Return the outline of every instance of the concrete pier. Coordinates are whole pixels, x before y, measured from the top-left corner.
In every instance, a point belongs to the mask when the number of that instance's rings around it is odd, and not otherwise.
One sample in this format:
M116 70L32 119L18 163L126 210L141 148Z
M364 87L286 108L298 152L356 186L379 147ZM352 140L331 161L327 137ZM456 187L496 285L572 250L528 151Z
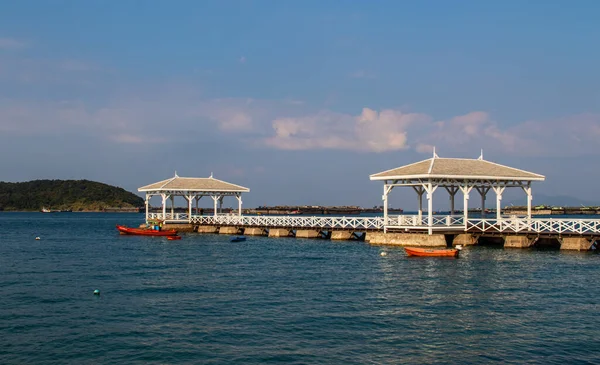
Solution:
M266 230L263 228L245 228L244 231L244 235L251 236L266 236L267 234Z
M353 232L351 231L332 231L331 234L331 240L349 240L353 238Z
M174 223L170 223L168 224L163 224L162 229L163 230L175 229L179 232L194 232L194 225L192 224L184 224L180 223L172 224Z
M569 250L586 251L591 249L592 242L588 239L584 237L563 237L560 248L562 250Z
M203 225L201 225L197 227L196 232L201 233L218 233L219 229L217 226Z
M299 238L317 238L321 237L320 232L319 230L297 230L296 233L296 237Z
M288 229L276 228L271 228L273 229L269 229L269 233L268 236L271 237L293 237L292 231Z
M371 244L376 245L393 245L419 247L447 247L444 234L435 234L429 235L427 234L401 233L368 232L365 240Z
M454 246L459 245L465 246L469 246L476 245L478 240L477 237L472 234L459 234L455 236L452 242L453 247Z
M239 234L240 230L240 228L236 227L220 227L219 230L219 234L224 234L235 235Z
M534 239L528 238L527 236L521 235L512 235L510 236L506 236L504 240L504 248L528 248L532 246L534 242Z

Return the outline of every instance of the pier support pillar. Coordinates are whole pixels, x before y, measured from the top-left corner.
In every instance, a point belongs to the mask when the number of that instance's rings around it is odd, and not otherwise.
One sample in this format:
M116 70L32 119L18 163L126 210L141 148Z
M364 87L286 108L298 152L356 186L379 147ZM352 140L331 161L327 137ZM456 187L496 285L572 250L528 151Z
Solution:
M263 228L245 228L244 233L244 235L253 236L266 236L267 234L265 229Z
M446 242L444 234L434 234L430 235L426 233L392 233L372 232L368 232L364 240L374 245L396 245L401 246L424 247L446 247Z
M457 234L459 235L455 235L453 240L452 243L453 246L459 245L468 246L476 245L478 240L477 241L477 237L472 234Z
M353 232L351 231L332 231L331 234L331 240L348 240L352 239L352 236Z
M528 238L527 236L519 235L512 235L510 236L505 236L504 239L504 248L528 248L532 246L534 242L534 239Z
M271 228L273 229L269 229L269 233L268 236L271 237L289 237L293 236L293 233L291 231L291 230L283 228Z
M560 250L569 250L586 251L591 249L592 242L584 237L564 237L561 241Z
M200 225L199 227L198 225L197 232L200 233L218 233L219 229L219 228L215 226L205 225Z
M240 228L236 227L220 227L219 230L219 234L226 234L235 235L239 234L240 230Z
M320 232L317 230L297 230L296 233L296 238L319 238L320 236Z

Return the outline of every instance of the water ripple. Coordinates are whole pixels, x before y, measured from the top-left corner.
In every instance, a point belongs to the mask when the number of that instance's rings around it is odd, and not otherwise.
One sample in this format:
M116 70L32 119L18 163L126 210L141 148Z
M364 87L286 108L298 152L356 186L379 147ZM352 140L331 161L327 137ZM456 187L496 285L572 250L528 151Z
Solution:
M595 284L600 256L595 254L489 248L466 248L459 259L408 259L401 248L389 248L387 257L379 256L380 248L357 242L338 243L324 240L249 238L246 242L231 244L227 237L215 235L187 235L175 244L162 238L118 236L114 223L139 224L140 214L0 214L0 265L0 361L4 364L59 364L72 363L133 364L162 363L205 364L312 364L333 363L356 364L478 364L482 363L525 364L600 363L596 342L599 334L600 288ZM93 289L101 289L101 296L93 296Z

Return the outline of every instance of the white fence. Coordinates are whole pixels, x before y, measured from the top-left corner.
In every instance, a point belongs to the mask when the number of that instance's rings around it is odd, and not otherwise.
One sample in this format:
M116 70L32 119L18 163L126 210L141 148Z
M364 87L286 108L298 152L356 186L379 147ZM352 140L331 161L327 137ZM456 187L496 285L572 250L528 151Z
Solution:
M466 224L463 216L441 216L437 215L432 217L432 229L437 230L444 230L497 233L516 233L520 232L558 234L600 234L600 219L543 218L512 217L494 218L468 218ZM384 217L342 217L320 216L247 216L229 215L203 216L193 215L189 217L187 213L167 214L164 220L168 223L192 223L200 225L236 226L249 227L284 227L294 229L312 229L383 230L384 226ZM388 216L387 230L392 230L396 229L425 230L429 228L427 215L420 216L414 215L402 215L398 216ZM149 219L163 219L162 213L149 213Z
M560 218L534 218L530 219L524 218L504 218L502 219L468 219L467 226L467 231L484 232L496 232L509 233L524 232L541 233L564 234L600 234L600 219L582 219Z

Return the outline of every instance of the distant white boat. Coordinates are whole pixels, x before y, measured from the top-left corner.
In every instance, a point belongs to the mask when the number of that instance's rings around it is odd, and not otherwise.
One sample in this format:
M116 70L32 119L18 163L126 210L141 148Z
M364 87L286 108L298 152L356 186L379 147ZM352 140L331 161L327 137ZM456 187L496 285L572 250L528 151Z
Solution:
M44 213L53 213L60 212L60 210L54 210L48 209L44 207L42 207L41 212Z

